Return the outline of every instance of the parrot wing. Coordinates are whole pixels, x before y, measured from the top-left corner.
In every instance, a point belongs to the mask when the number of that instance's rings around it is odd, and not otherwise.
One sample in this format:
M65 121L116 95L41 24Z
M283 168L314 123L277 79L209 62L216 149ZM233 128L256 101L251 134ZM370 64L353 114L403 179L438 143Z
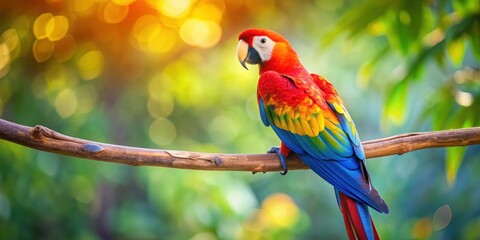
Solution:
M381 212L388 212L388 208L372 185L365 167L365 155L358 134L352 121L342 102L331 84L317 75L308 76L308 78L298 79L294 77L280 74L272 71L267 71L261 75L258 87L258 101L261 117L264 124L272 127L284 144L294 152L314 171L337 189L354 199L364 203Z

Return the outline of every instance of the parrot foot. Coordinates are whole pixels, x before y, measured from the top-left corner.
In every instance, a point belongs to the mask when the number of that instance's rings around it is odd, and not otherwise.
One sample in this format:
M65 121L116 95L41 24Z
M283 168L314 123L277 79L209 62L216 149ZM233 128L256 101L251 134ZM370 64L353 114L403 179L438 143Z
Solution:
M288 171L288 169L286 161L286 156L281 153L279 147L272 147L271 149L266 152L269 153L275 153L279 156L280 162L283 170L284 171L279 174L283 175L286 175Z

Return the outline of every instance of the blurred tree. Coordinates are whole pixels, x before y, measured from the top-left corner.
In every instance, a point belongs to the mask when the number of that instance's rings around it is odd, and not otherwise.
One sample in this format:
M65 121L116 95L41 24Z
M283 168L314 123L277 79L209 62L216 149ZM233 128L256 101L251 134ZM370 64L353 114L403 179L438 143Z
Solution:
M61 0L29 1L0 1L0 117L26 125L42 124L72 136L127 145L216 152L263 152L278 141L259 121L255 100L256 73L245 73L234 57L237 34L247 27L257 26L274 29L288 37L310 70L324 75L334 83L349 107L363 137L372 138L399 132L479 125L479 1L338 1L124 0ZM346 238L336 203L327 184L309 171L293 172L283 178L277 174L252 175L241 173L201 172L151 168L139 168L76 160L31 150L2 141L0 145L0 232L1 239L64 238L223 239ZM440 150L402 156L406 161L394 161L390 158L368 164L372 177L393 211L390 215L376 215L379 233L386 238L478 238L480 192L477 187L479 163L478 148L448 150L447 154ZM447 171L450 187L445 187L444 169L434 160L448 155ZM368 108L353 106L356 102L368 103ZM351 84L357 74L359 89ZM291 209L284 214L271 209Z

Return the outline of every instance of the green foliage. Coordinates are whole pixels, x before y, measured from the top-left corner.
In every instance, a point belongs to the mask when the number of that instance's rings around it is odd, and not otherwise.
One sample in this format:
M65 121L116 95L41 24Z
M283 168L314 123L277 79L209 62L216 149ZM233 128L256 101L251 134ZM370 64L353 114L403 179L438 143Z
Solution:
M244 71L234 56L238 33L250 26L270 28L284 34L291 42L307 68L328 78L336 87L346 104L363 139L379 138L397 133L478 126L480 121L480 9L478 1L340 1L157 1L153 0L73 1L50 0L45 2L7 1L0 3L0 117L26 125L41 124L68 135L105 142L135 146L211 152L260 153L279 143L271 130L264 127L259 118L256 103L256 71ZM29 149L0 140L0 239L99 239L103 238L168 239L346 239L342 220L331 187L310 171L292 171L288 175L193 171L147 167L138 168L76 159ZM369 161L368 166L373 183L387 202L392 212L388 215L373 214L380 235L387 239L434 238L478 238L480 192L478 188L480 159L478 147L426 151Z
M439 86L453 83L442 83L446 80L452 82L455 71L459 74L463 71L473 71L475 76L469 79L470 85L464 86L465 90L460 92L456 91L452 99L452 93L437 94L433 101L442 101L441 105L437 103L435 107L427 107L423 116L431 119L435 122L450 122L449 127L463 127L480 125L480 120L472 116L480 115L479 104L470 92L478 87L480 83L478 72L480 58L478 51L480 32L480 6L478 1L447 1L433 2L433 6L421 1L399 1L379 2L375 0L363 2L346 13L332 31L326 43L329 43L342 32L347 32L350 37L356 37L362 33L368 33L374 38L387 38L390 48L387 52L399 54L406 59L402 65L396 67L401 67L401 72L393 77L399 80L390 88L385 101L385 120L396 125L401 125L406 122L409 111L408 91L413 82L426 81L431 78L425 75L428 65L434 62L445 71L446 76L432 84ZM447 177L450 182L454 180L463 155L463 151L448 150L446 167ZM359 78L366 82L371 82L365 78L372 77L378 57L374 57L363 66L359 73ZM434 124L436 130L445 129L446 125ZM457 108L455 105L462 105L455 113L447 109ZM446 92L440 87L433 90L439 92ZM379 51L379 56L385 57L384 51ZM466 53L473 53L473 57Z

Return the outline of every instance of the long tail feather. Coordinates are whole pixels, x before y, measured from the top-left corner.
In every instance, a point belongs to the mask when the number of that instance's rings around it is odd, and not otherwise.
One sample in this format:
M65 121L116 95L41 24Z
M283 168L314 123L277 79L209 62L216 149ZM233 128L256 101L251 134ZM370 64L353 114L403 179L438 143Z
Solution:
M350 240L378 240L380 239L370 215L368 208L368 206L362 203L358 202L344 194L336 190L337 197L344 219L345 226Z

